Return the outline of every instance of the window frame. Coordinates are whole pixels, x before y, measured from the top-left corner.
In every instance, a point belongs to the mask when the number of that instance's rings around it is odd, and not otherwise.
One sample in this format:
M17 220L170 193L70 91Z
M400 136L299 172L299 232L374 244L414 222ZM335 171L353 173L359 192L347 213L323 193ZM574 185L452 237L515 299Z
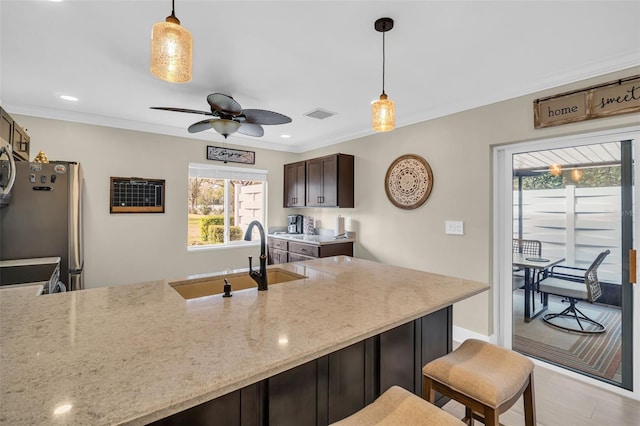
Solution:
M224 243L217 244L189 245L189 241L187 238L187 251L193 251L214 250L227 249L242 246L249 246L258 244L256 240L250 241L230 241L230 220L229 213L231 204L230 199L230 191L231 181L241 180L258 181L262 181L262 203L261 208L262 214L262 218L258 219L266 231L267 227L267 212L268 202L267 198L268 190L268 171L261 169L215 165L199 163L189 163L188 172L188 182L192 177L225 180L224 191Z

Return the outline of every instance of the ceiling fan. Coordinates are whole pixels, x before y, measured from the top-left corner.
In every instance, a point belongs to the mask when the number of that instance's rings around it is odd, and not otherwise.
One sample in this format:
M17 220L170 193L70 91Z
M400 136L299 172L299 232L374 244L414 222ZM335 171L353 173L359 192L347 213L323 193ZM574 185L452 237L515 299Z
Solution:
M226 139L231 134L237 132L247 136L260 137L264 135L264 130L262 125L276 125L289 123L293 120L289 117L279 113L271 111L258 109L243 109L237 101L228 95L218 93L214 93L207 96L207 101L211 107L211 112L190 109L167 107L149 107L153 109L206 115L212 117L205 120L194 123L188 127L188 132L195 133L203 131L212 128Z

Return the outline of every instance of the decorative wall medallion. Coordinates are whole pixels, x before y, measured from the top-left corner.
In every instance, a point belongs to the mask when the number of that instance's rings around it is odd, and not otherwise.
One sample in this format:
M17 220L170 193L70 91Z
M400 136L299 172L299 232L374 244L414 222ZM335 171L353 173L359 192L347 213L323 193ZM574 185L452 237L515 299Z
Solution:
M392 163L387 172L385 180L385 190L390 201L396 206L403 209L414 209L422 205L428 198L431 192L433 184L433 178L432 171L426 160L418 155L408 154L398 158Z

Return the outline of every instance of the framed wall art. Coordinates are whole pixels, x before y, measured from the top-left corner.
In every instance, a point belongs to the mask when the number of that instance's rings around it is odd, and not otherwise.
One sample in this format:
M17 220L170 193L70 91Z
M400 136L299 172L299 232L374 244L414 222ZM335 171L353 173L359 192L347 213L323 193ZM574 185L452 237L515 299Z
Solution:
M110 177L110 213L165 213L165 179L151 179L131 177Z
M249 164L255 164L255 152L214 146L207 146L206 158L209 160L222 161L225 163L230 162Z
M417 155L407 154L396 159L389 167L385 179L385 190L389 199L396 207L409 210L418 208L425 203L431 192L433 184L433 175L430 166L425 159Z

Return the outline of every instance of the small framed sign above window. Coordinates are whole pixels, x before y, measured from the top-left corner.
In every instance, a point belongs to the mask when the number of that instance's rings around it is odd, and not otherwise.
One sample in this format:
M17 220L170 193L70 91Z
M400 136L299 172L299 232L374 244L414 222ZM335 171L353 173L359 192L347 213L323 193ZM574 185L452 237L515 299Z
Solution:
M211 146L207 146L207 159L210 160L223 161L224 163L231 162L241 163L248 164L255 164L255 152L235 149L231 149L222 147Z
M150 179L131 177L111 177L110 188L110 213L164 213L165 209L165 180L157 179Z

